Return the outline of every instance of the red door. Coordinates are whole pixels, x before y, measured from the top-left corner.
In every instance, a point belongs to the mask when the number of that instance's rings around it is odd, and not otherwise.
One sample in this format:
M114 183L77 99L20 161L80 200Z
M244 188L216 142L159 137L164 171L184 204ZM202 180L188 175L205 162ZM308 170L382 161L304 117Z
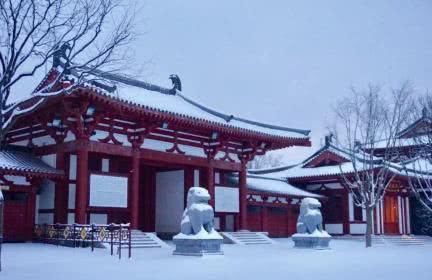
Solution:
M384 199L384 233L387 234L399 234L399 230L398 201L396 196L385 196Z
M261 210L262 210L260 206L249 205L247 208L248 213L246 214L248 215L247 217L248 229L252 231L256 231L259 232L264 230L261 227L262 223L261 218Z
M27 209L25 201L7 201L6 199L4 207L4 241L25 241L31 239L31 229L26 222L27 220Z
M269 235L269 236L274 237L287 237L288 235L288 224L287 209L282 207L269 207L267 216L268 218L267 224Z
M298 206L294 206L287 209L288 211L288 235L291 235L296 233L297 231L296 225L299 214L299 208Z

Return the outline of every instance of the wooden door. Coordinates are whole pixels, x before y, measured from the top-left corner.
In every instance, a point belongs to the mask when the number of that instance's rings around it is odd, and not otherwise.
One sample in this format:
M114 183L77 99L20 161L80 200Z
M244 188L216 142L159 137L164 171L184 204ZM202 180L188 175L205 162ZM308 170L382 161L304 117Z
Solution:
M292 206L287 209L288 211L288 235L291 235L296 233L297 231L296 227L297 221L299 214L299 207L297 206Z
M261 228L262 223L261 216L261 206L249 205L248 204L247 211L247 217L248 229L252 231L259 231L257 232L263 231L262 226Z
M399 234L399 221L398 204L398 200L396 196L385 196L384 199L384 234Z
M27 206L25 201L5 201L4 208L4 240L9 242L24 241L28 240L31 235L30 228L26 222L27 220Z
M268 228L269 236L274 237L287 237L288 235L288 224L287 209L282 207L269 207L267 216L268 218L267 226Z

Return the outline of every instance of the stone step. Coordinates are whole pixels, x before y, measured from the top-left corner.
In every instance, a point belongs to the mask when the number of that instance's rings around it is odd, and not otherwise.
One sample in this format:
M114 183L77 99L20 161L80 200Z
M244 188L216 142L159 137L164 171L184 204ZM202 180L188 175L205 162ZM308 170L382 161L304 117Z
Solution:
M432 245L432 238L427 236L405 235L373 235L372 238L372 244L379 245L407 246L413 246ZM343 236L335 236L335 239L344 240L351 240L364 241L364 236L352 236L347 235Z
M274 241L271 239L265 234L261 232L252 232L243 231L239 232L221 232L222 236L224 237L224 241L227 243L243 245L257 245L261 244L265 245L274 244Z
M169 247L165 242L158 238L156 234L154 233L147 232L143 232L139 230L132 230L131 233L131 247L134 248L167 248ZM122 249L128 248L128 244L122 244Z

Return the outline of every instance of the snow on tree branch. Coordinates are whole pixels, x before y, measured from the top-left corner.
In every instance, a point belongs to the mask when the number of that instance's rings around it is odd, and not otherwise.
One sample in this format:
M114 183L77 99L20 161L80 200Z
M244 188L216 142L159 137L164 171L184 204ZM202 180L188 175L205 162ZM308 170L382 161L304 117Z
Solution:
M400 157L398 146L399 140L398 133L406 124L407 118L413 107L412 96L413 90L409 83L405 82L400 87L391 89L387 93L378 85L370 85L364 90L351 89L351 94L338 102L335 107L336 122L333 129L337 145L344 148L350 159L353 171L347 172L340 165L340 174L343 184L352 195L354 204L366 210L367 231L366 236L366 247L371 246L372 211L383 198L386 191L393 182L397 173L397 168L394 164Z
M94 70L101 69L108 71L117 71L128 56L127 46L135 36L133 31L134 11L117 0L47 0L43 1L23 0L15 1L0 1L0 107L1 111L0 118L0 142L4 137L10 120L4 119L15 115L8 112L16 107L9 105L10 94L14 94L13 87L23 79L34 76L37 71L46 65L52 59L56 57L53 62L54 65L64 65L59 70L58 80L71 71L80 69L78 79L82 79ZM45 87L35 95L42 95L52 88Z

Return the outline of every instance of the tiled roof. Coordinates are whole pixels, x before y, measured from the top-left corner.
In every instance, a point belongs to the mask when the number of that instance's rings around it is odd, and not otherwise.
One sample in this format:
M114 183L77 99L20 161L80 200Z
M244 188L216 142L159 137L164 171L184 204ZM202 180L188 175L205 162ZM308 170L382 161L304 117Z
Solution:
M352 155L348 150L336 146L333 144L328 144L320 149L307 159L296 165L284 166L261 170L249 170L249 173L277 179L288 180L304 178L328 176L337 176L341 174L350 174L356 171L364 171L383 167L390 168L393 172L398 173L401 168L398 164L387 162L386 164L383 159L373 156L361 151ZM330 151L350 161L339 164L327 165L315 167L305 167L306 164L326 151ZM356 161L356 169L353 164L351 158Z
M50 166L45 163L40 159L27 152L11 150L2 150L0 153L0 174L23 175L43 175L49 177L57 177L63 175L63 171L54 168Z
M247 188L252 191L262 192L264 193L285 195L295 197L309 197L322 198L323 196L306 191L293 186L289 184L285 181L280 179L276 179L263 176L249 175L247 177ZM238 184L238 177L233 176L229 178L233 183Z
M100 71L93 72L95 78L89 77L88 82L84 83L87 87L94 88L99 94L125 103L142 107L160 112L171 113L179 116L193 119L206 121L211 123L267 135L288 138L309 140L309 136L310 130L292 128L276 125L267 124L243 118L230 114L222 113L193 100L182 92L174 88L167 88L115 74L107 73ZM72 73L67 79L73 79L75 73Z

